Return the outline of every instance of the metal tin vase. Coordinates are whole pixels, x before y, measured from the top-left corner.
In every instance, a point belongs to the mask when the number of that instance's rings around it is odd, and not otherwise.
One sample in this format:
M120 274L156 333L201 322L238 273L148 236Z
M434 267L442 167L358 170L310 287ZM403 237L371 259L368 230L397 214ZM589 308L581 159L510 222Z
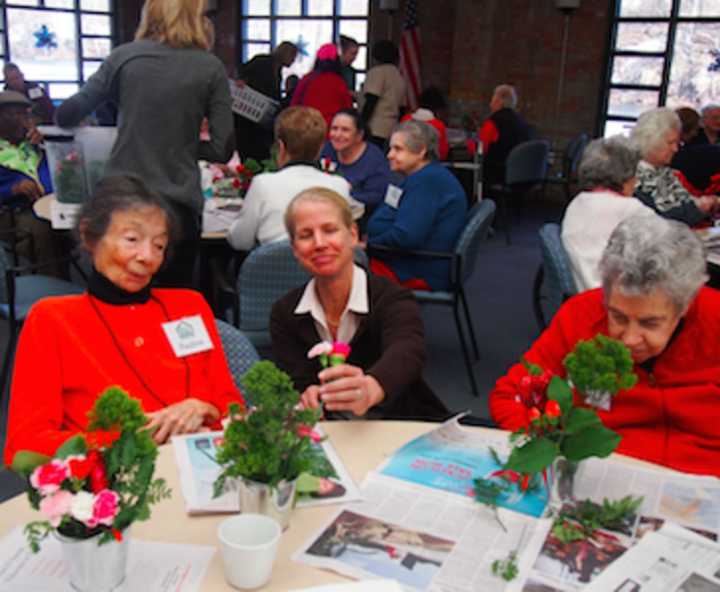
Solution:
M288 528L291 513L295 503L295 496L297 479L290 481L281 481L276 487L272 488L266 484L242 478L238 482L238 487L241 513L256 513L266 515L276 520L284 530Z
M122 541L111 540L101 545L98 544L99 535L86 539L71 538L56 534L61 544L63 558L68 568L71 587L78 592L111 592L121 586L126 577L129 542L129 532L125 531Z

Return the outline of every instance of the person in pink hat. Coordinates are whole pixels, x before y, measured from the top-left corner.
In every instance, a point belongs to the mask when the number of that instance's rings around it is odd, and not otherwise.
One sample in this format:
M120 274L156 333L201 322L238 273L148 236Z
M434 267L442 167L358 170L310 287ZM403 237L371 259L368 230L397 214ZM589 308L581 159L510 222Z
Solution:
M339 59L338 51L336 45L330 43L322 45L318 50L313 70L301 79L293 95L291 105L298 105L312 107L318 110L323 116L329 129L332 118L339 110L352 107L352 98L342 75L342 64Z

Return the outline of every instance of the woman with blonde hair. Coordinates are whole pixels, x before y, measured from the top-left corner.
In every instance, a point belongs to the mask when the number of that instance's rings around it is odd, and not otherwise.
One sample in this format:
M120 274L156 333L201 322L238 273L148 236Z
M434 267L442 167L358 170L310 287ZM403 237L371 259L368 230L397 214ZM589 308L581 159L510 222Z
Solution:
M302 403L311 409L323 405L327 417L342 417L444 419L449 413L422 379L425 356L423 325L418 306L411 291L380 277L372 275L354 263L353 252L358 243L358 233L347 200L330 189L315 187L301 192L289 204L285 214L285 222L295 258L313 277L306 285L296 288L275 303L272 310L270 327L274 357L280 367L287 372L302 395ZM322 370L317 359L308 359L307 352L320 341L348 343L351 349L345 364Z
M189 286L192 263L200 233L203 202L197 161L227 162L235 149L230 95L225 68L218 58L207 51L210 45L204 20L205 0L146 0L134 41L115 48L79 92L64 102L57 111L56 121L63 127L72 127L105 102L115 103L119 111L118 135L105 171L106 176L136 174L153 190L169 201L181 221L182 233L174 259L161 275L160 282L170 286ZM209 140L201 141L198 134L204 117L209 121Z

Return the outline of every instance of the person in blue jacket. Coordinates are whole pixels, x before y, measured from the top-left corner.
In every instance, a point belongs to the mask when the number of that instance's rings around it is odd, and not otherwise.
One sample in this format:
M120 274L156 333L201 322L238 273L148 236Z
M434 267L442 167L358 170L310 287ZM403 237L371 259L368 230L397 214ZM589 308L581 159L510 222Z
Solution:
M2 91L0 98L0 231L19 229L32 236L32 242L24 240L21 236L16 248L19 254L27 258L39 261L57 258L60 254L58 250L58 243L48 222L37 218L32 211L32 202L52 191L52 185L45 155L38 147L43 138L33 125L30 114L31 102L24 95L15 91ZM61 270L53 268L43 269L43 273L54 273L62 275Z
M438 162L437 134L432 127L423 122L409 120L396 127L391 137L388 158L392 171L402 174L405 178L399 186L390 185L384 201L368 222L368 247L377 246L438 252L451 252L466 222L467 200L463 188L454 176ZM412 257L373 251L370 268L374 273L392 278L402 284L415 289L443 290L449 287L450 274L449 261L430 258Z

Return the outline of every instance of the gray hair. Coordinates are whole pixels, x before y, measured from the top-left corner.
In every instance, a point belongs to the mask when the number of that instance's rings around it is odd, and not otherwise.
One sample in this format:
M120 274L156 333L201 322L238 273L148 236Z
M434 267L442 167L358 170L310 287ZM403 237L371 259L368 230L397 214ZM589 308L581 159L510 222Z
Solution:
M498 98L503 106L506 108L515 109L517 105L517 94L515 89L513 86L506 84L501 84L494 89L493 96Z
M711 104L704 106L701 111L702 118L703 117L705 117L712 111L720 109L720 104Z
M681 122L678 116L672 109L665 107L660 107L646 112L640 115L631 133L631 138L640 151L643 159L645 159L657 149L665 139L665 136L671 131L681 131Z
M621 192L625 183L636 175L637 165L640 159L640 153L629 139L621 135L617 135L609 138L596 139L589 143L584 152L579 166L578 173L580 185L587 190L598 187L604 187Z
M437 130L427 123L415 120L409 120L399 124L394 128L393 133L400 133L404 135L406 145L411 152L416 153L420 153L424 148L426 151L426 160L436 160L439 158L438 143L438 134Z
M624 220L613 230L600 262L600 269L606 301L614 287L627 295L649 295L655 288L665 293L680 314L684 314L690 303L707 280L705 248L698 237L684 223L646 214L638 214Z

